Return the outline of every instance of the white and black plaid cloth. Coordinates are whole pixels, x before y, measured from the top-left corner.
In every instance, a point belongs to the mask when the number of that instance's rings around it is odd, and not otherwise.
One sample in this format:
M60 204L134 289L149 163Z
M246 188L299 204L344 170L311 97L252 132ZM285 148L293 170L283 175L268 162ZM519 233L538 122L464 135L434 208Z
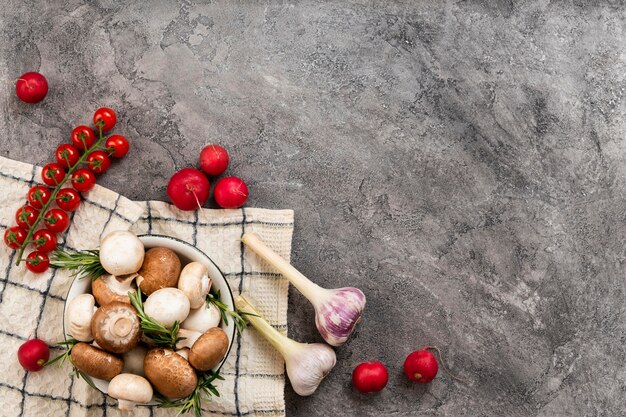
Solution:
M225 275L234 294L247 293L253 298L260 312L280 331L286 333L288 284L278 273L242 245L240 239L244 232L256 232L270 247L289 260L293 227L293 212L289 210L270 210L251 208L232 210L207 210L183 212L164 202L133 202L108 189L97 187L83 196L83 203L72 216L71 226L59 239L64 248L77 250L98 248L100 237L114 230L129 229L138 234L158 234L176 237L194 245L211 257ZM63 339L62 318L65 298L72 279L67 271L51 269L43 274L31 274L23 265L15 266L16 252L1 244L0 253L0 347L5 357L0 363L0 417L43 416L49 417L116 416L128 415L117 410L115 402L88 386L84 381L69 376L70 368L67 364L62 368L51 367L35 373L26 373L17 362L17 350L24 341L35 336L52 345ZM246 330L242 336L238 336L221 373L225 380L217 382L221 397L205 403L206 415L225 416L280 417L285 415L284 398L284 363L281 356L253 330ZM28 189L39 181L41 168L0 157L0 234L15 224L15 211L25 203ZM138 407L132 416L173 416L177 411L152 407ZM54 347L51 354L56 355L62 351Z

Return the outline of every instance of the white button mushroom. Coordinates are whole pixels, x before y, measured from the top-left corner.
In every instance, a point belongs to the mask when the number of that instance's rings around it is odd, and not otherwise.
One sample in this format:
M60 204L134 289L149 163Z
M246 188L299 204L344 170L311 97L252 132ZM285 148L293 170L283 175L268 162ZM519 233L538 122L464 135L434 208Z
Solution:
M75 339L79 341L86 342L92 341L94 337L91 330L91 324L92 318L96 310L94 297L90 294L80 294L69 302L66 313L66 319L69 324L69 334Z
M147 404L152 400L153 394L153 390L151 385L147 379L137 375L127 373L123 373L114 377L110 382L108 388L108 395L118 400L118 409L125 411L132 410L136 404Z
M176 350L176 353L188 361L189 354L190 350L189 348L182 348L184 349L180 349Z
M143 367L143 363L145 356L147 352L147 348L139 345L129 351L123 354L124 366L123 373L129 373L141 376L145 376Z
M180 339L176 345L176 349L191 348L197 340L201 337L203 333L198 331L183 329L179 329L178 336Z
M116 231L109 234L103 238L100 244L100 251L99 258L104 269L110 274L117 276L125 275L135 273L140 269L143 262L145 251L143 244L136 235L128 231Z
M172 327L176 321L181 322L186 319L190 311L190 305L189 300L183 292L175 288L164 288L154 292L148 297L144 303L144 312L155 321L168 328Z
M206 302L206 298L211 286L211 281L208 275L208 268L204 265L198 262L191 262L184 267L180 274L178 283L178 287L189 299L191 308L199 308L202 304Z
M219 309L213 304L209 304L208 307L206 304L196 309L192 309L186 319L182 322L180 327L183 329L191 330L203 333L213 327L217 327L221 320L221 314Z

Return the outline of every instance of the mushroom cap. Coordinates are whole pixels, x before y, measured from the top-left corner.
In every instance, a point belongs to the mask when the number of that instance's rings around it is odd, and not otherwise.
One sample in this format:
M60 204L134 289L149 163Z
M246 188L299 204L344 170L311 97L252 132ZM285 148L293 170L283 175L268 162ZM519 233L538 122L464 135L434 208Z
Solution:
M201 307L206 302L206 298L211 286L211 281L208 275L208 268L200 262L191 262L184 267L180 274L180 277L178 281L178 288L183 291L190 301L190 306L195 309Z
M114 353L122 353L127 352L137 346L142 334L140 326L140 321L134 308L130 305L120 302L113 302L99 308L94 315L91 326L95 341L104 350Z
M188 362L181 356L172 350L161 348L156 348L148 351L144 361L144 370L147 378L158 392L169 398L181 398L186 397L192 393L196 387L197 383L197 376L194 370Z
M207 305L205 304L199 308L195 309L192 309L186 319L182 322L180 327L183 329L191 330L203 333L213 327L217 327L221 320L221 314L219 310L213 303Z
M131 407L123 407L124 402L128 402L142 404L147 404L152 400L153 394L153 390L148 380L138 375L127 373L121 373L113 378L110 382L108 388L108 395L116 399L120 400L120 409L126 409Z
M207 371L219 364L226 354L229 342L227 335L220 327L214 327L205 332L193 345L189 353L189 363L196 369L202 371Z
M92 292L95 299L100 306L106 305L114 301L122 302L130 305L130 299L127 292L134 292L136 287L133 283L135 276L134 274L118 277L108 274L106 275L102 275L92 282Z
M86 293L84 294L80 294L69 302L66 313L66 318L69 325L69 334L75 339L82 342L91 342L94 338L91 329L91 322L95 309L95 298L90 294Z
M139 277L137 279L138 284L143 293L149 295L160 289L168 287L176 287L177 282L181 271L181 262L175 252L167 248L161 247L155 247L148 250L145 255L141 268L138 272Z
M183 292L176 288L168 288L170 287L157 290L149 296L144 303L144 312L150 317L157 322L168 328L172 327L176 321L181 322L185 320L189 313L190 309L189 299Z
M124 366L123 372L143 376L145 376L143 365L144 358L147 353L147 348L141 345L139 345L129 351L123 354Z
M128 231L115 231L102 238L100 245L100 261L104 269L110 274L117 276L125 275L137 272L141 267L144 258L145 250L143 245L136 235Z
M80 342L74 345L71 352L71 359L76 368L95 378L106 380L110 380L121 373L124 365L122 359L112 354L85 343Z

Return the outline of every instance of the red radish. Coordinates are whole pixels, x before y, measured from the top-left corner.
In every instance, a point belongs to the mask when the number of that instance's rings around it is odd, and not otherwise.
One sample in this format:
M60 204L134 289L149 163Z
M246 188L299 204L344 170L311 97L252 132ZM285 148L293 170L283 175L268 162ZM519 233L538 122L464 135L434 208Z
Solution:
M16 83L16 94L20 100L26 103L36 103L42 101L48 93L48 84L46 78L41 74L37 72L28 72L20 76Z
M45 363L49 360L50 352L48 345L43 341L39 339L31 339L21 345L18 350L18 361L25 370L33 372L40 371Z
M229 163L229 156L226 150L222 147L215 144L209 144L201 152L199 161L200 167L208 176L218 176L225 172Z
M176 207L182 210L189 211L201 208L208 198L210 190L210 183L204 174L199 170L192 168L184 168L173 175L168 183L167 192L168 195Z
M230 209L238 208L244 205L248 198L249 194L248 189L244 181L237 177L226 177L219 180L216 184L214 190L214 196L215 200L220 207Z
M358 365L353 371L352 378L353 385L359 392L364 393L378 392L385 388L388 381L388 371L383 363L375 361L370 362L365 362Z
M410 380L422 383L427 383L433 380L437 374L438 370L438 364L436 358L431 352L427 350L430 347L426 347L411 353L410 353L405 360L404 365L404 373Z

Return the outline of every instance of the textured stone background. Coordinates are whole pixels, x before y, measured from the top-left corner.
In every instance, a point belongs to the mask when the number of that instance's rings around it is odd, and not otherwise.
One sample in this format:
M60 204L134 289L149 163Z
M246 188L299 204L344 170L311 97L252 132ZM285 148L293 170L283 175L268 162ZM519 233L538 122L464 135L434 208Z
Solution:
M121 116L118 131L131 139L134 151L103 178L102 184L135 199L166 199L165 186L174 170L195 164L200 149L208 142L222 143L234 158L230 171L248 180L251 206L297 210L293 263L324 286L359 285L369 297L368 309L356 337L338 351L338 366L312 398L300 398L286 387L289 416L359 415L364 416L618 416L626 413L625 209L624 94L626 71L626 9L620 1L594 7L585 1L512 3L507 1L417 2L256 2L94 1L87 5L75 0L41 1L5 0L0 11L0 154L33 163L45 164L76 123L88 122L94 109L104 104L116 108ZM429 385L412 385L400 374L404 355L425 344L440 345L454 371L470 381L459 384L442 373ZM366 398L352 392L349 373L358 362L379 358L390 367L390 384L380 395ZM22 105L13 94L13 79L27 70L40 70L50 79L51 93L41 105ZM290 334L300 340L318 340L310 307L299 294L291 292Z

